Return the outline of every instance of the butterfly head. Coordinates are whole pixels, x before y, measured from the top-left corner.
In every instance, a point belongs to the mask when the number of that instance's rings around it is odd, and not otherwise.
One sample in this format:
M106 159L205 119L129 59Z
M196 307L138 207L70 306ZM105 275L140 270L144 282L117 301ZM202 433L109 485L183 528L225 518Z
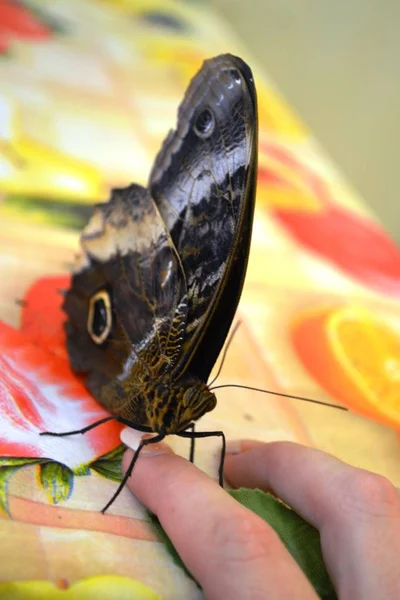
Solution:
M190 423L197 420L207 412L211 411L215 408L217 400L214 393L210 391L206 384L198 380L191 380L172 385L162 383L155 388L155 399L148 405L147 416L148 422L153 431L162 432L166 434L176 433L185 430Z
M205 383L198 381L196 383L186 389L183 395L181 403L180 410L178 408L178 413L181 424L184 426L189 423L198 419L206 413L211 411L215 408L217 401L214 393L210 391Z

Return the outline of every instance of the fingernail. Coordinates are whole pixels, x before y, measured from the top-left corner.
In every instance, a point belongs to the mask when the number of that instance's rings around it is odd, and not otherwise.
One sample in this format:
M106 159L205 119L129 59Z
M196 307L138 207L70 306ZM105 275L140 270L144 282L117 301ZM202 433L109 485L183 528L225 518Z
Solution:
M226 446L226 454L229 455L236 455L241 453L242 451L242 441L240 440L228 440Z
M120 438L123 443L131 449L135 451L139 446L142 440L154 437L154 435L144 434L129 427L126 427L120 431ZM173 454L173 450L166 444L162 442L159 442L147 445L142 448L140 455L153 456L163 454Z
M127 446L133 450L137 449L142 439L143 433L128 427L123 428L120 433L120 438L122 442Z

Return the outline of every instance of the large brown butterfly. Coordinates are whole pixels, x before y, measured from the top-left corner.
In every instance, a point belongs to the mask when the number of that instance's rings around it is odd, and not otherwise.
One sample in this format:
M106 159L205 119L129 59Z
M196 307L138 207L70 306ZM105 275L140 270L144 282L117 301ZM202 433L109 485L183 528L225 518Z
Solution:
M257 135L258 129L256 91L251 70L241 59L230 55L222 55L205 62L190 84L178 112L177 128L169 133L155 161L147 188L134 184L125 189L115 189L108 203L96 205L93 215L81 236L82 255L63 306L68 318L66 325L68 351L73 370L86 375L86 385L96 399L114 415L93 424L80 433L113 418L141 431L158 434L142 441L121 485L103 511L113 502L130 475L143 445L161 440L169 433L191 438L218 435L222 437L224 455L225 439L222 432L194 432L194 422L216 406L216 398L206 382L223 345L238 305L247 266L254 210L257 167ZM223 463L221 459L220 478L221 483Z

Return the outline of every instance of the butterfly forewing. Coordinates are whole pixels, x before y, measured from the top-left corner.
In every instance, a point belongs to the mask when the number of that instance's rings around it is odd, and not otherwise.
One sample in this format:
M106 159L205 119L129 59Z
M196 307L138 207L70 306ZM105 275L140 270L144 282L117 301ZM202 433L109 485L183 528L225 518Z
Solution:
M255 90L251 73L244 61L229 55L223 55L205 62L201 70L192 81L178 112L177 128L169 134L154 164L149 183L150 191L171 234L172 239L179 254L186 277L188 296L188 314L180 360L176 368L177 376L186 369L206 381L224 342L238 304L247 263L253 214L257 159L257 114Z

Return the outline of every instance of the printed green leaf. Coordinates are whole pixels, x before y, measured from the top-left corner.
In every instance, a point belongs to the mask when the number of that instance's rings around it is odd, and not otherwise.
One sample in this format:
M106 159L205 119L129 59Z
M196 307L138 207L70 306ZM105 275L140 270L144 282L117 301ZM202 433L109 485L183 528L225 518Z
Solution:
M48 460L49 459L35 458L31 458L9 457L0 457L0 467L13 466L26 466L30 465L39 464Z
M104 477L118 482L122 480L122 457L126 449L124 445L120 445L112 451L90 463L90 468L92 469Z
M5 197L2 208L7 215L18 218L22 216L29 217L30 222L35 223L49 223L53 225L72 229L81 230L91 213L91 205L87 205L73 200L69 201L61 198L54 198L50 199L19 195L9 195Z
M4 512L10 517L8 501L8 485L10 477L21 468L35 464L40 464L44 459L30 458L26 458L0 457L0 512Z
M4 512L10 517L8 502L8 486L9 480L16 470L22 467L1 467L0 470L0 510Z
M40 465L39 479L42 487L46 494L49 500L53 504L57 504L68 499L72 493L74 476L71 470L67 467L59 463L53 461Z
M74 476L86 476L90 475L90 468L85 464L81 464L79 465L74 467L72 471Z
M322 555L319 532L291 509L269 494L256 489L247 489L243 488L238 490L228 490L228 493L244 506L254 512L273 527L312 584L322 600L337 600L337 596L325 567ZM187 574L192 577L177 552L155 515L149 514L150 518L158 533L175 563L184 569Z

